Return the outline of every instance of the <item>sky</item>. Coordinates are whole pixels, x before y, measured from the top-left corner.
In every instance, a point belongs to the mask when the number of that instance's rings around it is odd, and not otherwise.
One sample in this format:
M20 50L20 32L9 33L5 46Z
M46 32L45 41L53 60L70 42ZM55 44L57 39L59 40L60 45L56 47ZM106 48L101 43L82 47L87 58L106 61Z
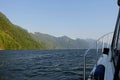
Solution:
M58 37L66 35L67 36L74 39L78 38L83 39L96 39L105 34L114 31L114 29L116 22L118 11L117 0L0 0L0 12L1 12L7 16L12 23L18 25L27 30L29 31L27 32L39 32L52 35Z

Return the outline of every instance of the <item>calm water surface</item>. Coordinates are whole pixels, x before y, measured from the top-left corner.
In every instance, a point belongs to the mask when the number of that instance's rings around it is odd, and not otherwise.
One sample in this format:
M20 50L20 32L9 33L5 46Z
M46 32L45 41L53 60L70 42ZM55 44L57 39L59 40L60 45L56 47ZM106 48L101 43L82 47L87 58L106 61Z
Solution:
M86 50L44 50L46 51L41 50L37 50L21 51L6 51L2 50L4 51L0 51L0 80L80 80L83 76L83 59L83 55L85 51Z

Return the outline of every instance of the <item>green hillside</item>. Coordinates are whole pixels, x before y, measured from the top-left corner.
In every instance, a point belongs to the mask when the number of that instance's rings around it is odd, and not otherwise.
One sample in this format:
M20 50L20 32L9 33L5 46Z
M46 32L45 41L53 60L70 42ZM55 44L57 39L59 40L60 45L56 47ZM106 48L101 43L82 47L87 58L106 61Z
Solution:
M49 49L65 49L63 46L59 45L59 44L56 37L46 34L43 34L39 32L34 32L36 33L31 33L31 34L36 41L40 43L44 43L48 50Z
M89 44L86 40L80 39L72 39L66 36L59 37L55 37L47 34L44 34L37 32L33 33L31 33L31 34L36 41L42 43L44 43L48 50L49 49L85 49L89 48Z
M19 50L24 49L22 50L35 49L45 49L45 48L44 44L36 42L31 36L28 32L27 30L23 29L20 27L13 24L8 20L6 16L1 13L0 14L0 49L9 50Z

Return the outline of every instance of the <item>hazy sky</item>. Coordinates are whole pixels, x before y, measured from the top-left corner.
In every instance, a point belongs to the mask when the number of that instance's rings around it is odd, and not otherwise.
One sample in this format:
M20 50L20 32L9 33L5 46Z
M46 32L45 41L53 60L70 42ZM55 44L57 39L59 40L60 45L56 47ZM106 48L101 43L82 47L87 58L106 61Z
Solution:
M92 38L96 39L106 33L111 32L114 30L115 25L118 11L117 0L0 0L0 11L6 15L11 21L13 23L22 27L26 29L30 32L39 32L49 34L56 36L61 36L65 35L70 37L73 38Z

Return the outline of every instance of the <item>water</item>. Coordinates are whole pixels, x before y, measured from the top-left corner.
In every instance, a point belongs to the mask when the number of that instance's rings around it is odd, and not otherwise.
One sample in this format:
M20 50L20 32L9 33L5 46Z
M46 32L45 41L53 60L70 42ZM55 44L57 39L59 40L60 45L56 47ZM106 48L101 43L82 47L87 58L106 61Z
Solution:
M85 51L86 50L44 50L46 51L40 50L31 50L29 51L0 51L0 80L79 80L83 78L83 55Z

